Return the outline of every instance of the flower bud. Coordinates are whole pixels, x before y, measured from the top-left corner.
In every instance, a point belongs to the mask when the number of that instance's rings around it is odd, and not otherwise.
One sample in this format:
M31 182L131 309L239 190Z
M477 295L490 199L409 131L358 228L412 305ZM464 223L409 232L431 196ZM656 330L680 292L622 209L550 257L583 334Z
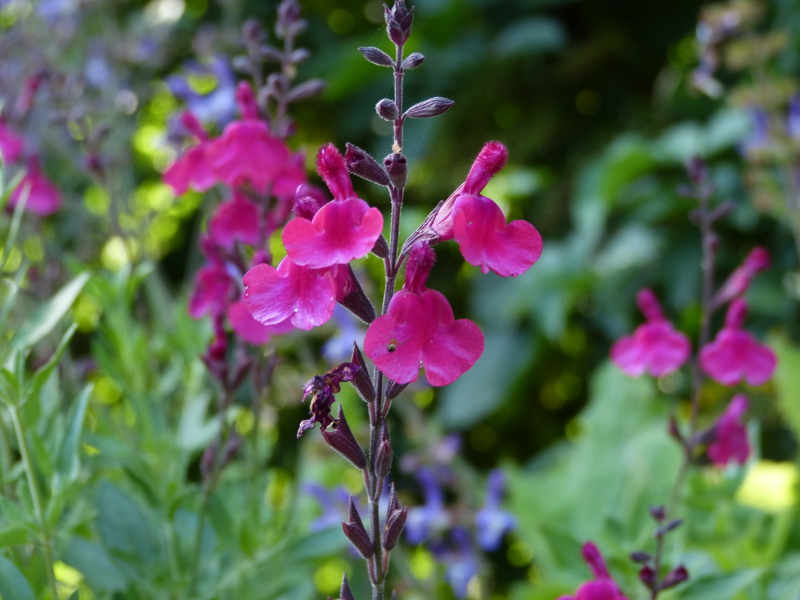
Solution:
M685 168L689 177L696 186L700 184L707 178L707 167L705 162L700 156L693 156L686 164Z
M408 383L402 384L392 381L387 388L386 393L386 398L391 400L395 398L400 395L405 388L409 385Z
M383 537L383 547L388 551L394 548L404 528L407 519L408 509L404 507L390 513L387 517Z
M358 347L357 343L353 343L353 352L351 362L359 366L351 382L354 387L364 401L369 402L374 401L376 396L372 381L368 374L367 367L363 355Z
M342 523L343 532L348 539L363 558L368 559L372 557L374 553L374 548L351 497L350 500L349 523Z
M649 510L651 517L658 522L662 522L665 519L666 515L665 507L662 505L658 506L650 507Z
M651 561L653 557L649 553L641 551L633 551L630 556L631 560L638 563L647 563Z
M378 238L371 252L380 258L384 259L389 257L389 247L387 242L385 238L381 234Z
M351 431L344 415L343 409L339 405L338 419L332 428L320 431L327 444L339 453L358 469L365 469L367 464L365 455L362 448L355 438Z
M682 523L682 519L675 519L659 528L654 532L654 536L657 538L661 537L680 526Z
M375 308L370 300L363 290L358 279L353 272L352 267L348 266L350 273L350 291L346 293L341 302L341 304L362 321L368 324L375 320L376 316Z
M412 106L405 112L404 117L417 118L431 118L442 114L448 110L455 102L443 97L433 97Z
M405 4L405 0L396 0L393 6L390 10L385 4L385 19L387 26L387 35L394 44L399 46L404 44L410 35L413 19L413 7L410 11Z
M420 66L423 62L425 57L420 53L414 52L404 59L401 68L405 69L410 70L414 69Z
M385 422L382 431L382 437L385 438L379 445L375 461L375 466L376 474L380 479L384 479L389 473L392 461L392 449L390 441L388 438L388 432Z
M287 100L290 102L309 98L317 95L326 87L326 83L320 79L312 79L296 86L290 90L287 95Z
M404 155L397 153L393 153L384 158L384 165L388 173L393 187L400 189L405 187L407 176L407 160Z
M343 574L342 584L340 590L340 600L355 600L351 590L348 583L346 574Z
M397 119L399 115L399 112L395 102L387 98L384 98L377 103L375 109L377 114L383 119L389 121L393 121Z
M388 174L382 166L368 153L362 149L349 143L346 144L347 149L344 157L346 166L349 172L379 185L385 186L389 186L391 182Z
M375 47L361 47L357 48L368 61L379 66L394 67L394 62L390 56L381 50Z
M639 578L646 587L651 590L654 590L657 584L657 575L653 569L649 566L644 566L639 572Z
M688 572L682 564L669 572L659 585L659 589L662 590L673 587L685 581L689 578Z

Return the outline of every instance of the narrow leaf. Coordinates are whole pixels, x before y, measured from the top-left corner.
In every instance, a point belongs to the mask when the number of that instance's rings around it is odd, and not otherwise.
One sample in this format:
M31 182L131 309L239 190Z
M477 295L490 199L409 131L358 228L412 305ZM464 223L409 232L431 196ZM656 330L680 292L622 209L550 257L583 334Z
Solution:
M79 453L79 443L88 402L94 385L88 384L85 388L71 409L71 413L68 419L66 431L56 462L56 480L63 480L67 482L72 482L77 478L80 466Z
M0 555L0 596L5 600L35 600L33 592L27 580L17 568L14 564L4 557Z
M38 394L42 387L46 382L55 368L58 364L72 337L78 326L74 322L65 333L56 350L49 360L36 371L33 378L29 392L27 396L32 397Z

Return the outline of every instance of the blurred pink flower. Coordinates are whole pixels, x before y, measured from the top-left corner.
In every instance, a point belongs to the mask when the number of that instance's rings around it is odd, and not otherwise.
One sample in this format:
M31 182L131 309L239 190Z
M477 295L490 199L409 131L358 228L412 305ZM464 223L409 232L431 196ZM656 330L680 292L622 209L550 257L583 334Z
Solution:
M293 262L313 268L321 268L348 262L367 255L373 247L383 228L383 218L381 212L356 196L343 157L331 143L320 149L317 158L318 171L334 195L334 200L321 207L311 220L299 216L288 223L283 231L282 238L288 254Z
M675 330L672 325L664 316L655 294L649 288L643 288L637 295L637 304L648 321L636 329L632 336L626 336L616 341L611 349L611 359L624 374L633 377L637 377L648 371L654 377L660 377L678 369L688 360L691 350L690 340L683 334Z
M395 294L390 303L386 314L373 321L367 331L364 344L365 353L388 378L399 383L408 383L416 380L422 363L428 382L434 386L442 386L450 384L472 367L483 352L484 338L476 324L466 319L454 320L452 309L442 293L424 287L433 261L433 251L424 243L419 243L412 249L407 262L406 280L403 289Z
M750 451L745 425L741 422L741 418L747 410L748 406L747 398L742 394L737 394L731 401L724 413L720 416L714 428L715 438L713 442L708 445L707 455L716 466L723 468L731 461L735 461L741 465L747 461Z
M260 218L258 206L253 202L234 191L233 198L218 205L209 224L209 238L219 247L232 250L237 240L243 244L255 246L260 240Z
M561 596L556 600L627 600L620 590L608 571L604 560L595 544L587 541L582 548L582 555L592 571L595 579L582 584L573 596Z
M700 352L700 365L707 374L716 381L727 386L732 386L744 380L750 385L755 386L764 384L771 378L777 363L774 353L767 347L758 343L750 333L741 329L747 312L747 302L742 299L735 299L730 304L723 327L714 341L702 348Z
M717 293L714 299L714 305L719 306L734 299L744 294L747 290L754 276L758 273L768 269L771 265L771 260L769 252L764 247L756 247L749 254L743 262L729 277Z
M0 153L3 163L9 163L14 162L19 159L22 154L24 143L23 139L4 123L0 120Z
M26 194L25 210L41 216L47 216L54 213L60 209L62 201L60 192L45 175L41 173L37 165L32 164L10 196L8 206L13 209Z
M295 329L288 318L282 322L274 325L263 325L254 319L241 300L230 305L228 312L228 320L234 332L238 337L247 342L254 345L263 345L267 343L272 336L287 333Z

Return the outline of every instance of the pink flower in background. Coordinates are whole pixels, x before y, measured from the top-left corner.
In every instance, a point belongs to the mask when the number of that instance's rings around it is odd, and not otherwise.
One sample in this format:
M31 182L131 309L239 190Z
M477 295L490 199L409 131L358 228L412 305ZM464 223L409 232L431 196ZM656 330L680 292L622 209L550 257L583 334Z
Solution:
M424 287L434 259L433 252L426 243L419 243L412 249L407 262L406 280L403 289L395 294L390 303L386 314L376 319L368 328L364 344L365 353L388 378L399 383L415 382L421 365L425 367L426 380L433 386L443 386L451 383L473 366L483 352L484 338L476 324L466 319L454 320L452 309L442 293Z
M245 292L243 302L255 320L264 325L275 325L289 319L294 327L307 330L325 323L330 319L337 300L341 300L347 292L350 277L348 268L336 266L323 269L314 269L293 263L288 256L279 265L277 269L265 264L256 265L244 275Z
M60 192L40 170L36 164L31 164L19 184L10 195L8 204L9 208L15 208L22 198L26 196L25 210L41 216L47 216L54 213L60 209L62 201Z
M556 600L627 600L620 590L608 571L604 560L595 544L587 541L582 548L582 555L592 571L595 579L582 584L573 596L561 596Z
M209 313L213 317L217 317L225 312L234 283L224 265L217 261L213 261L208 263L198 271L194 281L192 291L190 295L188 313L194 319L200 319Z
M749 254L744 261L729 277L717 293L714 299L714 305L719 306L734 299L743 295L747 290L754 276L760 272L768 269L771 265L771 260L769 252L764 247L756 247Z
M707 454L710 460L717 466L723 468L733 461L743 465L747 460L750 453L750 449L745 426L741 421L741 417L746 413L748 406L747 398L742 394L737 394L731 401L724 413L719 418L714 428L715 437L713 442L708 445Z
M0 156L5 164L14 162L20 158L24 147L24 143L23 139L4 123L0 120Z
M637 304L648 321L636 329L632 336L626 336L616 341L611 349L611 359L624 374L633 377L637 377L648 371L654 377L660 377L678 369L688 360L691 350L690 340L682 333L678 332L664 316L655 294L650 289L644 288L637 295Z
M731 303L727 313L724 325L713 342L706 345L700 352L700 365L711 378L724 385L732 386L743 380L753 386L762 385L771 378L777 363L774 353L767 347L758 343L750 333L741 329L747 313L747 302L742 299L735 299Z
M334 200L321 207L311 219L298 217L288 223L284 229L282 238L288 254L294 263L314 268L322 268L338 264L345 264L352 260L366 256L374 246L383 229L383 218L381 212L356 196L343 157L332 144L327 144L318 152L316 168L334 196Z
M221 137L210 142L206 150L206 156L214 176L220 181L231 187L237 187L249 182L259 193L265 194L278 177L284 173L290 161L290 153L283 141L271 135L267 122L260 120L251 88L247 83L241 82L237 91L237 97L244 120L231 123L226 127Z
M243 340L254 345L262 345L267 343L273 335L278 335L291 332L294 328L289 319L274 325L263 325L254 319L241 300L230 305L228 312L228 320L234 333Z
M260 218L258 206L253 202L235 192L232 199L218 205L209 225L209 237L219 247L232 250L237 240L243 244L250 245L256 245L260 240Z
M542 238L538 231L528 222L520 219L507 224L501 209L494 201L479 194L489 181L505 164L509 152L501 142L488 142L479 153L464 183L445 201L430 226L438 235L437 242L455 238L466 261L480 268L485 274L490 270L502 276L516 276L525 272L538 260L542 250Z
M163 176L163 181L172 188L177 195L182 195L191 188L201 192L211 188L216 184L216 179L208 163L206 152L209 143L207 134L193 113L186 111L181 115L181 123L200 143L187 149L167 170Z

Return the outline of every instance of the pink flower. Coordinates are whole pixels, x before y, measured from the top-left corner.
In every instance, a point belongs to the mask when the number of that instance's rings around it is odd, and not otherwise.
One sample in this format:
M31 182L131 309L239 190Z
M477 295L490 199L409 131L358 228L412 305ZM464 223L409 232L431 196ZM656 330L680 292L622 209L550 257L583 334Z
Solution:
M424 367L427 380L432 386L443 386L451 383L473 366L483 352L484 338L477 325L466 319L455 320L452 310L442 293L423 287L433 263L433 252L424 242L414 246L409 256L404 288L395 294L390 303L386 314L376 319L368 328L364 344L365 353L387 377L399 383L408 383L416 380L421 363Z
M341 300L349 292L350 278L349 270L345 267L334 266L323 269L314 269L293 263L288 256L279 265L277 269L265 264L256 265L244 275L245 292L243 302L255 320L264 325L275 325L289 319L292 325L297 328L307 330L325 323L330 319L337 300Z
M717 293L714 299L714 305L719 306L735 298L743 295L747 290L754 276L758 273L768 269L771 265L771 260L769 252L764 247L756 247L749 254L744 261L729 277Z
M200 144L190 147L167 169L162 178L164 182L171 187L178 196L187 192L190 188L200 192L210 189L216 184L216 179L208 163L207 150L210 142L201 142Z
M735 385L744 379L751 386L763 385L772 377L777 361L773 352L767 347L758 343L749 332L742 330L743 322L747 312L747 302L742 299L735 299L730 304L723 327L713 342L706 345L700 352L700 365L707 374L716 381L724 385L731 386Z
M209 237L216 245L231 251L237 240L246 245L256 245L260 242L259 210L257 205L240 194L234 192L233 199L222 203L218 206L209 225Z
M430 227L438 234L437 242L455 238L466 261L480 268L485 273L491 270L502 276L516 276L526 271L538 260L542 250L542 238L538 231L528 222L519 220L506 224L505 216L494 201L479 194L489 181L505 164L509 152L501 142L488 142L478 155L464 183L445 202L436 214Z
M244 120L230 123L225 129L221 137L209 143L206 154L211 169L217 179L232 187L243 186L247 181L260 193L266 193L269 187L285 170L290 158L289 150L280 139L272 136L266 123L259 119L252 91L247 83L241 82L237 91L237 97Z
M322 268L338 264L346 264L350 261L367 255L374 246L383 229L383 218L380 211L356 196L343 157L331 143L320 148L317 158L317 169L334 196L334 200L326 204L314 214L312 219L297 217L285 226L282 236L283 242L289 256L294 263L314 268Z
M627 600L626 596L623 595L609 573L601 554L595 544L587 541L582 548L582 555L585 561L589 564L595 579L584 583L579 587L574 596L561 596L556 600Z
M228 305L230 295L233 289L233 281L222 263L218 261L211 261L199 270L195 278L189 300L188 313L194 319L200 319L208 314L215 318L224 313Z
M24 143L22 138L14 132L0 120L0 156L3 162L7 164L18 160L22 154Z
M274 325L263 325L254 319L241 300L230 305L228 312L228 320L234 332L238 337L247 342L254 345L262 345L267 343L272 336L290 332L294 329L289 319Z
M622 372L631 377L637 377L648 371L654 377L660 377L678 369L688 360L691 350L690 341L685 335L675 330L670 322L665 318L655 295L650 289L644 288L637 295L637 304L648 321L636 329L633 335L621 338L615 342L611 349L611 359Z
M716 466L724 469L730 461L735 461L741 465L747 461L750 451L745 425L741 422L741 418L747 410L748 404L746 397L742 394L737 394L732 400L725 411L718 420L714 428L715 440L708 446L707 455Z
M26 196L25 210L43 216L47 216L56 212L61 206L61 193L39 169L37 165L32 164L10 196L8 206L13 209L22 198Z

